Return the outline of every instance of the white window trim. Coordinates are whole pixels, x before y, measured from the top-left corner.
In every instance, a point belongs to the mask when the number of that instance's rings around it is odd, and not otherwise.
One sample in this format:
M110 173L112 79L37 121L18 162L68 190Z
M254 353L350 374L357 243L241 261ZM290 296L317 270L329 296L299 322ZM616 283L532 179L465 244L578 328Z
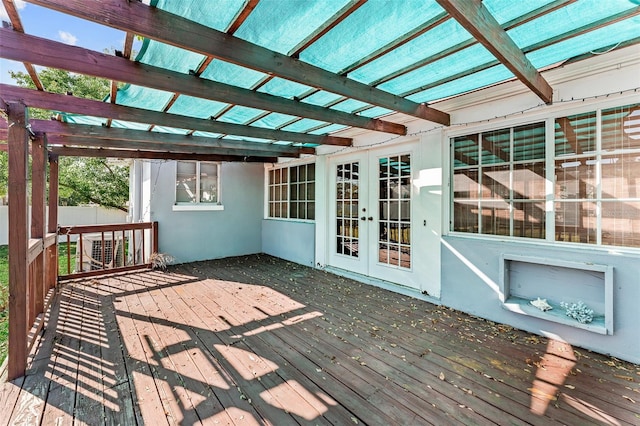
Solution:
M586 251L636 255L640 253L640 247L602 245L600 232L598 237L598 244L591 244L568 242L560 242L555 240L555 211L553 207L555 200L553 192L554 182L547 175L547 198L546 202L547 216L546 235L544 239L538 239L509 236L468 233L451 230L451 222L453 218L453 186L452 175L453 169L451 140L455 137L530 124L545 121L547 134L547 143L546 150L555 149L553 137L555 119L559 117L574 115L595 111L597 116L596 129L600 132L601 111L606 109L624 106L637 103L637 98L632 95L624 95L604 100L600 99L588 99L577 106L565 107L555 105L543 110L534 112L528 116L510 117L505 119L489 120L476 126L464 126L446 131L442 133L443 177L448 186L443 193L447 198L442 201L443 210L441 227L443 236L449 236L475 240L488 240L535 246L573 249L578 248ZM548 171L550 166L555 164L556 155L545 155L545 160ZM599 132L597 137L598 151L602 155L600 148L601 138Z
M220 204L211 204L207 205L206 203L199 203L201 204L193 203L181 203L172 205L172 211L224 211L224 206Z
M177 195L174 188L174 203L172 206L172 211L224 211L224 206L221 201L222 200L221 185L221 162L205 162L216 164L217 168L217 195L218 201L215 203L203 203L199 201L195 202L180 202L176 201ZM196 188L196 198L199 199L200 195L200 186L199 182L200 178L200 173L201 161L191 161L196 163L196 175L197 179ZM177 176L177 168L179 161L174 162L174 183Z
M269 165L265 165L264 182L264 200L263 219L266 220L281 221L307 223L316 223L317 219L306 219L283 217L269 217L269 172L273 170L303 166L303 165L316 164L316 176L314 179L315 186L314 199L314 203L316 203L316 215L317 213L317 205L318 189L317 180L318 170L317 163L314 158L312 161L304 160L306 161L292 161ZM289 192L287 192L287 207L290 201L289 198ZM287 189L289 189L289 179L287 182Z

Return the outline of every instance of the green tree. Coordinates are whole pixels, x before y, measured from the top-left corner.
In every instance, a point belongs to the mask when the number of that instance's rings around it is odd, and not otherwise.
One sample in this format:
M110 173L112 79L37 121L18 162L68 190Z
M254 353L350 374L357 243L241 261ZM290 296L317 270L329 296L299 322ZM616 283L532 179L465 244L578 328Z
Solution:
M59 163L59 191L60 203L66 205L75 205L87 203L94 203L105 207L118 209L127 212L126 204L129 198L129 167L125 164L111 161L104 158L93 158L61 157Z
M90 203L98 204L105 207L127 211L126 205L129 198L129 168L126 163L100 158L62 157L59 164L59 192L61 203L68 205L76 205ZM71 93L75 96L97 100L103 100L111 90L109 81L102 79L50 68L44 68L39 73L40 79L47 91L64 94ZM7 166L7 153L0 151L0 196L6 194L8 175ZM10 76L22 87L36 88L28 73L9 71ZM31 108L29 112L31 118L49 119L52 115L51 111Z
M53 93L66 94L70 93L75 96L85 98L97 100L102 100L109 94L110 88L110 82L107 80L80 74L76 74L63 70L51 68L44 68L38 74L39 77L46 90ZM9 71L10 77L16 81L18 86L36 89L36 87L28 74L24 72L19 72ZM49 119L51 115L50 111L32 108L29 112L31 118Z

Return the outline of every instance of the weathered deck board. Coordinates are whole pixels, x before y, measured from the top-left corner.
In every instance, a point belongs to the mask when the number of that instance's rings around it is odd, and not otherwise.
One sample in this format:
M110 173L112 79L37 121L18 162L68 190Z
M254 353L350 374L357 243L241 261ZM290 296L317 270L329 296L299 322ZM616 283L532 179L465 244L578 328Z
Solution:
M192 308L198 311L203 318L215 318L215 312L229 320L240 325L234 328L246 335L254 334L259 338L251 339L235 337L226 325L221 324L222 334L226 336L226 345L245 348L248 353L252 353L251 357L258 357L257 353L268 354L269 360L262 360L267 364L279 361L276 365L284 366L288 364L299 366L292 369L283 367L260 376L260 382L274 383L270 376L276 373L281 379L281 383L295 389L295 393L302 397L307 403L312 404L314 408L309 414L320 413L333 424L344 424L353 423L353 419L358 420L351 413L332 399L318 386L299 370L300 363L304 363L303 370L318 377L318 366L309 362L307 358L300 354L291 347L280 353L280 348L286 348L287 342L276 339L269 342L262 341L263 333L255 334L257 330L246 326L241 318L228 310L224 302L227 298L212 296L208 292L212 290L211 281L207 280L198 288L192 288L189 299L197 301L198 305ZM323 402L328 399L335 403L337 408L327 411ZM291 382L288 376L293 376L298 380ZM296 404L289 406L299 409L302 405ZM299 383L307 383L305 387L300 386ZM318 399L318 395L322 395L322 400ZM260 328L269 326L262 325ZM351 390L346 394L351 394ZM374 412L369 415L374 416Z
M0 385L0 424L231 424L235 425L282 424L488 424L640 424L640 367L554 341L319 271L261 255L181 265L167 273L143 272L75 281L61 286L49 316L46 331L33 350L25 379Z
M395 324L400 322L397 317L386 317L381 322L379 317L369 322L366 311L354 314L341 310L342 302L338 301L331 309L334 320L327 315L325 323L319 323L322 328L326 323L325 331L338 337L338 344L347 341L353 341L354 346L362 348L368 364L377 357L383 365L394 368L396 375L406 372L418 372L422 381L446 396L449 384L459 386L461 393L475 388L477 397L483 400L484 392L477 392L481 383L466 380L456 373L456 366L447 365L447 361L454 359L464 359L465 346L456 345L459 353L438 345L438 341L421 339L423 333L416 331L412 333ZM515 397L520 399L523 404L520 408L502 395L496 397L497 389L491 392L490 385L494 379L485 377L489 388L488 404L478 405L476 400L470 400L471 404L467 407L485 415L494 414L488 418L495 422L506 420L504 414L493 409L492 405L501 406L504 401L503 409L508 409L510 413L521 414L521 419L527 418L530 399L527 391L519 392ZM384 334L395 337L397 343L389 342L379 336ZM324 294L322 298L324 302L331 301L331 295ZM368 343L373 338L379 341L376 345ZM428 355L430 363L422 361ZM540 424L550 420L541 419ZM350 324L346 328L340 324ZM575 417L567 420L576 421ZM504 385L500 391L505 392ZM440 374L445 378L440 380ZM512 391L507 386L506 391ZM416 326L408 329L415 330ZM486 368L482 371L486 375ZM407 368L407 362L411 367ZM450 379L456 377L455 381Z

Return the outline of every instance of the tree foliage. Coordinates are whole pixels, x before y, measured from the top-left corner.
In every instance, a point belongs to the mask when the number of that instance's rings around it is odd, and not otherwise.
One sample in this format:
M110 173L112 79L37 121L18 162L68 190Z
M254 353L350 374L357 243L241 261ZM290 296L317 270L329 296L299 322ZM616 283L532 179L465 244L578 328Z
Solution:
M76 205L92 203L107 207L127 211L127 202L129 198L129 166L123 162L116 162L106 159L98 158L61 157L59 163L59 192L61 205ZM109 92L109 81L93 77L71 73L60 69L45 68L39 72L39 77L47 91L64 94L71 93L75 96L97 100L103 100ZM8 168L7 153L0 152L0 196L5 195L8 181ZM20 87L36 88L27 73L9 71L10 75ZM29 114L32 118L48 119L52 116L52 111L30 109Z
M59 195L61 204L68 205L75 205L89 203L99 204L105 207L127 211L126 205L129 193L129 170L128 166L102 158L89 158L61 157L59 163Z
M74 96L97 100L102 100L108 95L110 88L110 82L107 80L80 74L75 74L64 70L49 68L43 68L38 75L46 90L50 92L62 94L73 94ZM19 72L9 71L11 78L14 79L19 86L36 89L36 87L28 74L24 72ZM30 118L37 118L48 119L51 115L50 111L35 109L30 109Z

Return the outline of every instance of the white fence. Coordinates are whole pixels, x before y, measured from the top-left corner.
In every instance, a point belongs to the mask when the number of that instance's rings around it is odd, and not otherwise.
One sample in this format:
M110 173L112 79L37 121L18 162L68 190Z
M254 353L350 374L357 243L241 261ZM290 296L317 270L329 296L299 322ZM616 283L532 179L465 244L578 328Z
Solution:
M127 213L114 209L107 209L100 207L88 207L60 206L58 213L58 225L81 225L100 224L125 223L127 218ZM0 206L0 245L4 245L8 244L8 206Z

